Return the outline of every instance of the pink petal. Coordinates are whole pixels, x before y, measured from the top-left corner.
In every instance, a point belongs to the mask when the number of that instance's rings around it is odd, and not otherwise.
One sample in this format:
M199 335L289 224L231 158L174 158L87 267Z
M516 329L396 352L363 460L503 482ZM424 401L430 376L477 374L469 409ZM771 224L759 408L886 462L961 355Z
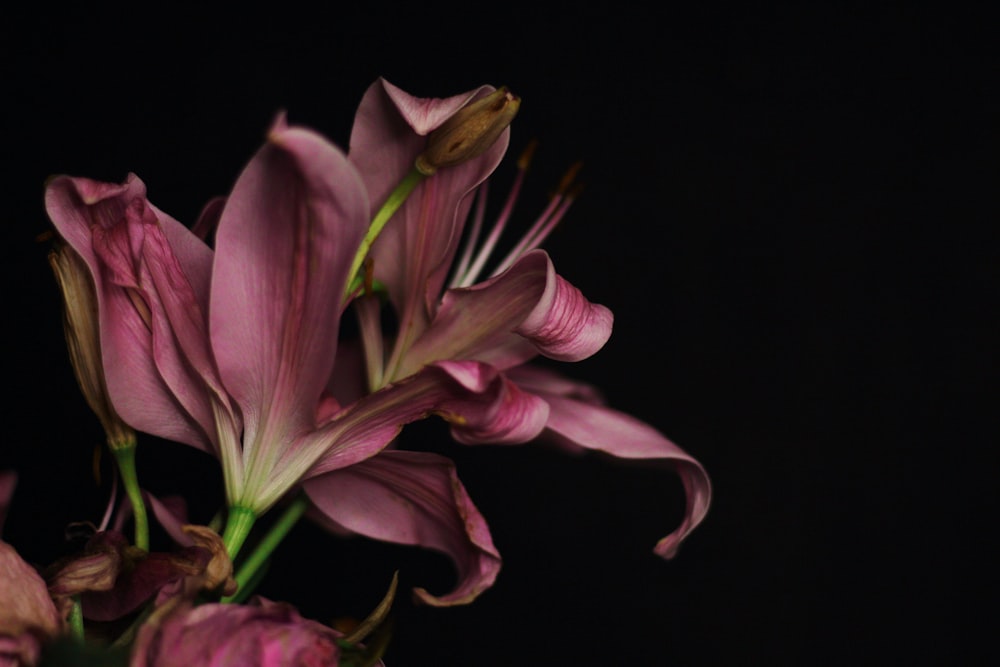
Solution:
M118 412L133 428L208 449L209 434L214 433L203 378L192 372L186 354L198 347L198 337L179 347L169 330L167 315L157 297L153 276L158 274L170 288L183 282L189 287L184 295L166 295L181 302L179 308L202 312L207 301L211 251L179 223L151 206L145 199L145 185L132 174L124 184L116 185L62 176L51 181L46 192L46 208L56 228L88 264L97 289L102 335L102 351L109 392ZM156 256L147 261L144 253L155 244Z
M602 405L606 402L601 391L592 384L567 377L542 367L530 364L524 364L508 370L507 375L521 387L534 393L545 394L552 394L592 404Z
M705 518L711 499L711 484L706 472L700 463L652 427L624 413L597 405L554 394L542 394L550 407L547 432L571 444L588 449L601 451L616 457L630 459L648 459L669 462L679 474L687 496L686 511L680 526L657 543L654 552L665 558L672 558L685 538ZM510 374L516 381L517 371Z
M154 224L146 230L139 278L146 287L143 291L152 314L153 353L157 368L179 403L203 426L209 440L215 444L217 431L214 405L229 406L229 401L216 369L214 357L209 344L208 325L204 303L207 291L205 286L196 287L190 282L160 226ZM160 434L171 426L165 425L152 433Z
M379 79L384 91L392 101L401 116L418 135L425 136L441 125L456 112L477 97L482 90L494 91L491 87L484 86L479 89L447 98L420 98L412 96L384 79Z
M190 536L183 531L183 526L189 522L187 518L187 504L183 497L177 496L167 497L161 500L147 491L143 491L142 495L145 502L149 507L157 521L167 534L178 544L182 546L192 546L194 542ZM111 531L119 533L123 532L126 521L132 516L133 512L131 504L127 498L123 498L115 515L115 520L111 527Z
M308 451L318 452L315 463L310 464L308 475L314 476L356 464L378 453L394 439L405 424L436 414L450 422L455 439L465 443L523 443L537 436L544 427L548 414L548 404L534 395L521 391L494 368L477 362L443 362L428 367L403 381L388 386L348 407L314 433L307 435L293 455L299 456ZM293 467L283 462L282 468L290 471Z
M368 203L362 183L342 153L319 135L300 128L288 128L280 118L266 143L243 171L226 203L216 234L216 254L211 297L210 332L223 383L242 409L246 423L245 448L262 436L268 443L282 444L315 425L315 409L334 362L342 297L351 263L368 223ZM259 430L266 427L272 430L263 437Z
M214 239L214 235L226 203L226 197L219 196L212 199L204 206L197 219L191 229L193 234L210 245Z
M385 541L433 549L448 555L456 566L458 581L454 591L436 597L420 587L414 591L419 599L431 605L444 606L469 603L493 584L501 565L500 557L493 544L486 522L472 502L460 481L450 460L433 454L402 451L387 451L356 465L308 480L303 486L316 507L338 524L358 534Z
M561 361L578 361L586 358L600 350L611 336L613 316L610 310L603 306L591 303L571 284L556 274L546 252L538 250L527 254L512 267L511 272L522 263L540 262L543 257L546 273L546 288L534 309L517 329L518 333L532 341L543 355Z
M505 368L520 364L532 355L525 346L516 344L521 336L529 340L537 352L558 360L577 361L591 355L603 346L610 337L613 317L606 307L588 302L578 290L556 274L548 255L539 250L526 255L507 271L473 287L449 290L428 330L410 348L398 374L403 376L430 362L442 359L478 359Z
M436 411L452 424L451 432L456 441L463 444L520 444L530 441L539 435L547 422L549 414L548 403L536 396L522 390L492 366L474 362L440 362L434 365L443 371L463 389L464 393L439 404Z
M375 276L387 285L392 299L400 309L411 300L430 312L442 288L472 202L467 195L493 172L505 153L509 140L509 130L505 130L498 140L486 153L463 164L442 170L418 186L385 228L372 250ZM350 159L361 174L370 195L373 215L413 166L416 158L426 147L426 135L466 104L496 90L489 85L446 99L412 97L381 78L368 88L357 111L350 141Z

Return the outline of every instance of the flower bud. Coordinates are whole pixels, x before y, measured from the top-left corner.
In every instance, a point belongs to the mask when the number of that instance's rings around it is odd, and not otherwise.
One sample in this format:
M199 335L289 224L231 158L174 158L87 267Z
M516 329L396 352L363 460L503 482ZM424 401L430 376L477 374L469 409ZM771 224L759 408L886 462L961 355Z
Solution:
M71 363L79 385L88 404L98 417L105 431L109 446L114 449L135 443L136 437L134 431L121 420L111 403L105 382L100 346L97 316L97 301L93 281L83 260L68 244L59 242L49 254L49 261L63 295L64 309L64 329Z
M459 164L481 155L494 144L501 133L511 122L519 110L521 99L503 86L492 93L467 105L459 110L429 135L427 148L416 160L416 169L426 176L432 175L438 169Z

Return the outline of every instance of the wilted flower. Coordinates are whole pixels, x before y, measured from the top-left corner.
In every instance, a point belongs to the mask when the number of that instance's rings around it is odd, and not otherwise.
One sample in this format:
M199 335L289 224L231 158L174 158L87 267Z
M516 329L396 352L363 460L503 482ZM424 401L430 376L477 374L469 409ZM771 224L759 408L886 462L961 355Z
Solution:
M247 605L205 604L194 606L188 603L177 606L162 617L155 617L146 622L138 633L132 653L131 667L213 667L225 665L244 667L336 667L341 664L342 650L341 646L342 634L318 622L304 618L290 605L257 597Z
M50 595L57 600L66 600L74 596L81 600L83 617L97 621L112 621L133 612L154 599L161 601L164 597L184 593L213 592L234 593L236 583L231 579L232 565L218 534L203 526L184 526L184 531L191 539L192 545L179 547L171 552L148 552L131 546L121 534L114 531L98 532L90 538L80 554L64 558L49 567L48 588Z
M20 557L12 546L0 540L0 667L27 667L37 662L43 644L61 632L63 627L63 620L48 592L44 580L37 571ZM0 471L0 528L15 487L16 475L9 471Z

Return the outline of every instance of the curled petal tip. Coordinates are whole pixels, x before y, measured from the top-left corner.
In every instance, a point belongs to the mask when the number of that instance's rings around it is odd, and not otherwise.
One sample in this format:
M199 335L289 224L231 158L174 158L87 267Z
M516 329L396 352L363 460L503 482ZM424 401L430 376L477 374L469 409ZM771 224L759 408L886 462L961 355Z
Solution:
M278 111L267 133L267 140L273 143L280 143L282 134L287 130L289 126L287 120L287 111L282 109Z

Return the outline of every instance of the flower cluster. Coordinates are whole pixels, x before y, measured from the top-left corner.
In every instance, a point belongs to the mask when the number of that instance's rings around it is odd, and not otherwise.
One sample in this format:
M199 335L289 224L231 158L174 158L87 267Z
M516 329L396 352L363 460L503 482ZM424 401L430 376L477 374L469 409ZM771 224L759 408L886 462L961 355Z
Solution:
M380 78L367 90L359 106L346 153L315 132L278 118L226 197L211 200L193 225L181 224L147 200L145 183L132 174L120 185L65 175L49 180L45 206L58 236L51 263L64 296L67 342L82 391L105 429L128 501L94 527L81 551L43 569L30 566L0 540L0 664L33 665L65 640L120 651L121 665L343 665L377 664L385 645L378 632L395 589L351 635L301 617L290 605L251 596L263 564L300 517L309 517L330 530L438 550L454 562L457 583L448 591L414 590L417 600L439 606L469 603L495 582L502 562L486 524L448 458L398 446L405 425L431 417L444 419L459 444L551 442L566 448L667 463L680 477L687 495L685 519L654 547L667 559L707 513L711 486L702 465L654 429L605 405L595 388L557 374L539 358L571 363L594 355L612 334L612 314L561 277L541 245L575 198L571 182L564 183L520 242L504 257L492 257L512 212L530 155L524 153L510 194L492 226L484 219L486 182L504 156L520 99L505 88L484 87L445 99L416 98ZM198 448L219 459L226 501L219 526L192 526L174 506L143 491L136 473L137 432ZM174 540L171 551L150 551L148 512ZM14 473L0 473L0 522L14 489ZM272 511L279 516L260 539L247 542L260 517ZM90 623L115 626L116 636L100 638ZM350 336L340 326L346 316L358 318ZM129 515L135 532L130 541L122 530Z

